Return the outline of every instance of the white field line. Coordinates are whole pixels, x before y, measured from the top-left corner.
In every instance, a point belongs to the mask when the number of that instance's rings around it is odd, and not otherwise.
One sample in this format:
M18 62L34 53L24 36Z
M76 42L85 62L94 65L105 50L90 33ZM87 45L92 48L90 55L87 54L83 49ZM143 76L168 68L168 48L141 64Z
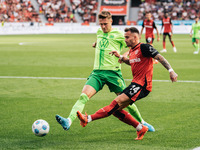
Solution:
M13 79L47 79L62 80L85 80L88 78L83 78L67 77L34 77L18 76L0 76L0 79L10 79L8 78ZM200 83L200 81L196 81L184 80L178 80L178 82L185 83ZM155 82L172 82L169 80L152 80ZM133 79L125 79L125 81L130 81Z

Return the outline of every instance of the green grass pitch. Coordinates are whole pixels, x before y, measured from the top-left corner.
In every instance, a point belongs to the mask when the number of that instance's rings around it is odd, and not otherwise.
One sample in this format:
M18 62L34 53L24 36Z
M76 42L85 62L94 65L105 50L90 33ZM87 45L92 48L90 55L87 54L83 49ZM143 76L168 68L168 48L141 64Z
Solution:
M142 141L135 141L136 133L135 129L121 122L113 116L90 123L84 129L79 125L79 121L75 120L69 131L64 131L55 119L55 115L58 114L67 117L73 105L77 100L86 81L86 80L43 79L3 78L3 76L32 77L52 77L87 78L92 70L94 58L94 50L91 45L96 39L95 34L73 35L30 35L0 36L0 138L0 149L71 149L100 150L102 149L117 150L125 149L130 150L134 149L151 150L179 150L192 149L200 146L200 82L180 82L174 83L153 81L153 91L148 97L137 102L136 103L144 119L155 127L156 132L152 133L147 133ZM189 35L174 35L173 39L178 52L174 53L168 39L166 43L168 52L163 55L170 63L179 76L177 80L188 81L200 81L200 54L196 55L193 54L194 49L191 44L191 40ZM115 93L110 93L106 86L104 89L94 96L87 104L84 110L89 114L93 113L100 108L109 104L115 97ZM32 132L32 123L38 119L45 119L50 125L50 131L48 135L44 137L36 137ZM169 80L169 73L160 63L154 66L154 80ZM122 66L123 77L127 80L132 78L130 67L124 64ZM162 42L154 41L154 46L159 52L162 48ZM131 81L126 81L127 86Z

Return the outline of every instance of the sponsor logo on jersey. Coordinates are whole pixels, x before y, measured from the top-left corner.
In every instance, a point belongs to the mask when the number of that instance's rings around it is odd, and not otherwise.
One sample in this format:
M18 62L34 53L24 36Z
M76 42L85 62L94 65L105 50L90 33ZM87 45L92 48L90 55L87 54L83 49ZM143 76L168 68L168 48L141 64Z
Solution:
M140 61L142 60L139 58L135 58L128 61L131 63L141 62Z
M100 49L104 49L108 47L109 43L109 41L105 38L104 38L98 43L100 44L98 44Z

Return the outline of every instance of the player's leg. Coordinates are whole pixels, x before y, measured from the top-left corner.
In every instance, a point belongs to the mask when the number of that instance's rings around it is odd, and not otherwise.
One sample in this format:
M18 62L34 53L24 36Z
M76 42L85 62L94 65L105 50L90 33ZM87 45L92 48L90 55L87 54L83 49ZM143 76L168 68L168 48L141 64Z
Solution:
M74 120L76 119L77 115L76 116L77 112L78 111L82 112L88 100L100 90L102 89L103 85L100 79L94 75L92 73L88 79L88 80L83 88L82 92L79 98L76 102L72 108L70 113L68 117L69 118L65 118L61 116L57 115L56 114L56 119L58 123L60 123L65 130L69 130L70 127Z
M107 77L107 84L111 92L115 92L117 94L115 95L119 95L126 87L125 86L125 82L121 74L121 70L119 73L119 71L117 72L110 72L113 74L108 74ZM127 107L127 108L129 112L136 120L145 125L148 126L150 132L154 132L155 130L153 126L144 121L136 105L134 103L128 106Z
M194 54L196 53L197 46L196 42L196 38L193 38L192 36L192 45L193 45L195 49Z
M173 50L176 54L177 50L173 41L172 42L172 38L171 33L167 36L169 36L169 40L173 48Z
M107 81L106 85L107 84L108 85L110 92L114 92L117 94L115 95L120 95L126 87L124 79L123 79L121 71L115 71L117 72L111 71L107 71L107 75L106 73L104 74ZM143 119L136 105L134 104L131 105L127 107L129 112L137 121L142 122L143 122Z
M135 127L137 131L137 135L138 135L136 139L134 140L139 140L143 139L144 134L148 131L148 127L145 126L135 120L129 113L124 110L117 110L117 111L113 113L113 115L123 122L134 127L134 129Z
M162 52L160 53L167 52L166 47L166 41L165 43L166 39L166 35L167 34L163 33L163 50L159 51Z
M195 43L195 49L194 54L198 54L199 52L199 39L196 38L195 41L194 45Z
M125 123L131 125L137 129L138 137L137 136L136 140L141 140L146 132L148 131L148 128L144 126L137 121L130 115L126 111L122 110L124 108L128 106L132 101L129 96L137 97L140 93L141 92L141 88L139 87L133 88L133 86L131 85L125 89L125 92L129 91L131 94L130 93L128 97L127 95L123 93L113 100L110 105L104 107L100 109L95 113L91 115L87 116L86 114L86 116L82 114L78 111L77 113L79 120L80 118L81 124L84 128L89 122L94 121L98 119L104 118L109 116L112 114L118 118Z

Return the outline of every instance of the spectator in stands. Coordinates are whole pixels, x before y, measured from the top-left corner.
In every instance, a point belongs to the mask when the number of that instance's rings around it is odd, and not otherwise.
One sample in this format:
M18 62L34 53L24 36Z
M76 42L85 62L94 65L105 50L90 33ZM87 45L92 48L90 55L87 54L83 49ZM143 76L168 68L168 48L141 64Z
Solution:
M65 0L38 0L38 2L40 5L40 13L44 13L46 17L49 22L49 23L58 22L76 22L75 19L74 15L72 14L71 13L71 12L68 6L66 5Z
M152 4L152 1L147 2L147 1L142 3L140 6L139 12L138 15L138 20L144 20L144 13L150 11L153 15L153 19L156 20L162 20L164 13L162 12L169 12L169 17L173 20L187 20L192 19L192 21L197 14L200 15L200 1L196 0L176 0L173 2L172 2L168 0L162 0L162 2L158 1L154 3L154 1Z
M0 8L1 19L5 20L7 22L27 22L32 20L32 21L36 22L40 21L38 14L36 13L34 8L30 1L31 0L3 0L5 1L1 1L0 4L1 7Z
M96 22L96 17L98 2L97 0L70 0L72 5L73 12L76 13L80 15L84 23L85 22Z

